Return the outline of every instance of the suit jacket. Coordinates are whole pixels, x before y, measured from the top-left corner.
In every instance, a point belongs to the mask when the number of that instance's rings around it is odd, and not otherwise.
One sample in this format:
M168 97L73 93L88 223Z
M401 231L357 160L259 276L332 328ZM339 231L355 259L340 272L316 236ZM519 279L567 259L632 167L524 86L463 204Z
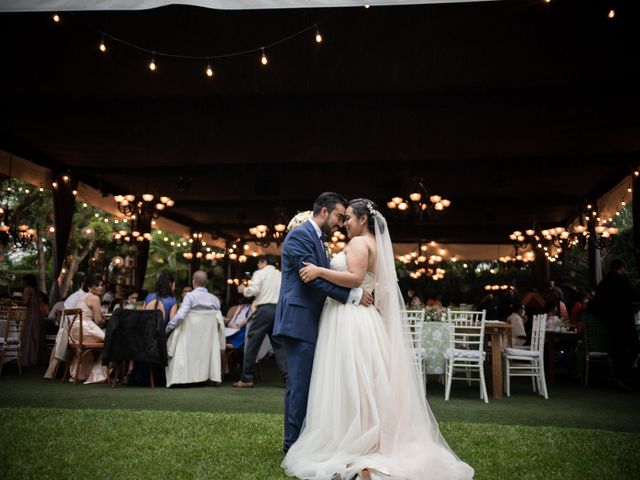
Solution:
M274 327L274 336L285 336L309 342L315 343L317 339L319 317L327 297L334 298L342 303L346 303L349 295L350 289L338 286L322 279L317 279L305 284L301 279L298 273L304 262L312 263L318 266L329 268L329 260L314 227L309 222L305 223L290 232L285 239L282 250L281 264L282 280Z
M102 361L103 366L112 361L131 360L155 363L163 366L167 365L167 347L162 314L159 310L139 310L117 309L107 323Z

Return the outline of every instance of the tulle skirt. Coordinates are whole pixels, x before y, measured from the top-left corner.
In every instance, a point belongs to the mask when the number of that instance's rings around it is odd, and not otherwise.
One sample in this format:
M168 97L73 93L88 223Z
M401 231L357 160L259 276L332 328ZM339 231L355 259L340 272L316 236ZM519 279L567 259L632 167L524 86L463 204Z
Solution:
M328 299L321 316L319 334L314 361L306 419L300 437L289 450L282 464L287 474L303 479L350 479L366 467L383 478L404 479L465 479L473 477L473 469L452 454L443 440L439 442L436 425L419 425L417 429L413 423L428 422L429 418L412 418L398 413L397 398L418 393L407 381L406 391L394 391L390 377L392 371L388 336L382 318L375 308L349 304L344 305Z

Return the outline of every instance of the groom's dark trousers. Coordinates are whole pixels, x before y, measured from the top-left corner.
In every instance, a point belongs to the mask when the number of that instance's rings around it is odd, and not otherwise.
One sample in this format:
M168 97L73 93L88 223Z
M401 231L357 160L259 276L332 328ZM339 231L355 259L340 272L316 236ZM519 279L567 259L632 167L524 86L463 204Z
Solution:
M283 446L285 452L297 440L306 414L307 402L316 342L318 334L318 322L326 297L329 296L343 303L347 301L350 290L319 279L314 280L306 284L300 279L298 272L305 261L328 269L329 260L314 226L308 221L292 231L287 235L283 244L281 262L282 281L273 334L281 338L287 360L288 376L285 397L284 423L285 436Z
M287 363L288 381L285 396L284 442L283 449L287 450L299 435L306 412L313 361L316 343L283 337L283 348L287 359L291 358L295 360Z

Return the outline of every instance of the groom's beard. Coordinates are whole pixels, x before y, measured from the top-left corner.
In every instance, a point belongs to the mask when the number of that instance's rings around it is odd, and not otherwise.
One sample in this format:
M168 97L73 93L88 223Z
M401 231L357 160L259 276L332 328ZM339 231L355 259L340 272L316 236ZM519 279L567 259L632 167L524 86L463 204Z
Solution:
M324 224L320 226L321 231L328 237L330 238L331 237L333 233L331 228L326 220Z

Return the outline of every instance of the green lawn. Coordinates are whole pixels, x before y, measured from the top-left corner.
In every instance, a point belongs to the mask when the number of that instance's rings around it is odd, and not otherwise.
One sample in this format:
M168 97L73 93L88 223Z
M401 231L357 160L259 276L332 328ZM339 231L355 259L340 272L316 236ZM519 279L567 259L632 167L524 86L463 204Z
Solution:
M0 476L4 479L77 478L225 478L270 479L285 478L279 467L281 455L283 388L274 372L266 372L266 379L254 389L234 390L227 381L221 386L202 385L190 388L166 388L120 387L114 390L105 385L74 385L41 380L41 371L32 369L20 376L10 370L0 377ZM639 394L623 394L600 387L585 389L577 384L550 387L550 401L530 393L527 381L516 384L511 397L485 405L476 396L477 386L469 388L463 383L455 385L450 402L444 402L442 387L435 382L429 382L429 399L443 434L457 454L475 468L477 479L591 479L635 479L640 468L640 418L637 412Z

